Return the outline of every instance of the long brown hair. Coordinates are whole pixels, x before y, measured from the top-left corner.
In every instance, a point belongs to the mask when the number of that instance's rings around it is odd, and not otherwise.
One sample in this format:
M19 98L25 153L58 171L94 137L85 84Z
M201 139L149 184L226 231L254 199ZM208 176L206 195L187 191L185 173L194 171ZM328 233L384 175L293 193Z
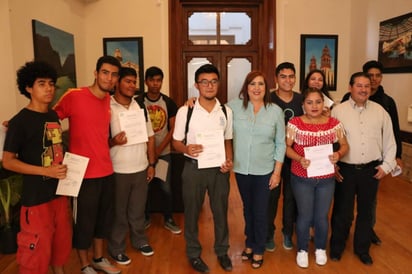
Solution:
M251 71L246 76L241 89L239 93L239 98L243 100L243 106L246 110L247 109L249 100L250 100L248 93L248 86L256 77L260 76L264 79L265 87L265 92L264 99L263 97L265 107L272 102L271 101L270 93L265 75L262 72L258 71Z

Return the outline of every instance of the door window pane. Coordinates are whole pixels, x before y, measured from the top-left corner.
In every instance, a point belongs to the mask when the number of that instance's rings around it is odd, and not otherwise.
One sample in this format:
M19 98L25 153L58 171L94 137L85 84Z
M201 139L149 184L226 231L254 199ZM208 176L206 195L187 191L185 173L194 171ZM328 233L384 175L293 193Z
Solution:
M228 77L227 81L228 85L228 92L227 97L229 101L235 98L238 98L239 93L246 75L251 71L252 66L249 60L245 58L233 58L227 65Z
M187 65L187 76L188 98L184 98L186 100L193 97L197 97L199 96L198 91L194 86L195 81L194 78L195 73L197 69L201 66L205 64L211 64L209 60L206 58L192 58L190 62Z
M242 12L196 12L190 15L188 22L189 40L195 45L246 45L251 38L251 19L246 13Z

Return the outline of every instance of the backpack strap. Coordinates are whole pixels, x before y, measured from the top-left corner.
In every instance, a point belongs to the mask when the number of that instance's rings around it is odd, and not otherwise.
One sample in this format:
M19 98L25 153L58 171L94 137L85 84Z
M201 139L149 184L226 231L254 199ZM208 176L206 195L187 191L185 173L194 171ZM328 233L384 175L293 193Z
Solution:
M186 140L189 127L189 123L193 112L194 107L188 107L187 115L186 119L185 132L185 137L183 141L184 144L186 144ZM221 109L224 114L227 121L227 112L226 108L224 104L221 104Z
M144 111L145 119L147 123L148 121L148 116L147 109L144 103L144 96L142 95L134 98L135 100Z

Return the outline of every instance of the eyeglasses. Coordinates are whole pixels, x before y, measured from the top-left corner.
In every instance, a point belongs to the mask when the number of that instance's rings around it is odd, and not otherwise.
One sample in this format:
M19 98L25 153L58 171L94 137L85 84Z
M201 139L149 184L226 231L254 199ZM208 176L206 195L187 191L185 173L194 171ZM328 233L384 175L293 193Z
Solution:
M196 82L200 85L204 87L208 87L210 83L212 86L216 86L219 82L219 80L215 79L209 81L205 79L203 79L203 80Z

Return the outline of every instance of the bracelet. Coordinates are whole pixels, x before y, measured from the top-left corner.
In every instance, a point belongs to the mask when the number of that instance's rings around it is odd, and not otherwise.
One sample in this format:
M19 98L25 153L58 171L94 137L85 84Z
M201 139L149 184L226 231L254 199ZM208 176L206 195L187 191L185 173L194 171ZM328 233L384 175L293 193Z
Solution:
M156 164L157 163L149 163L149 167L151 167L155 168Z

